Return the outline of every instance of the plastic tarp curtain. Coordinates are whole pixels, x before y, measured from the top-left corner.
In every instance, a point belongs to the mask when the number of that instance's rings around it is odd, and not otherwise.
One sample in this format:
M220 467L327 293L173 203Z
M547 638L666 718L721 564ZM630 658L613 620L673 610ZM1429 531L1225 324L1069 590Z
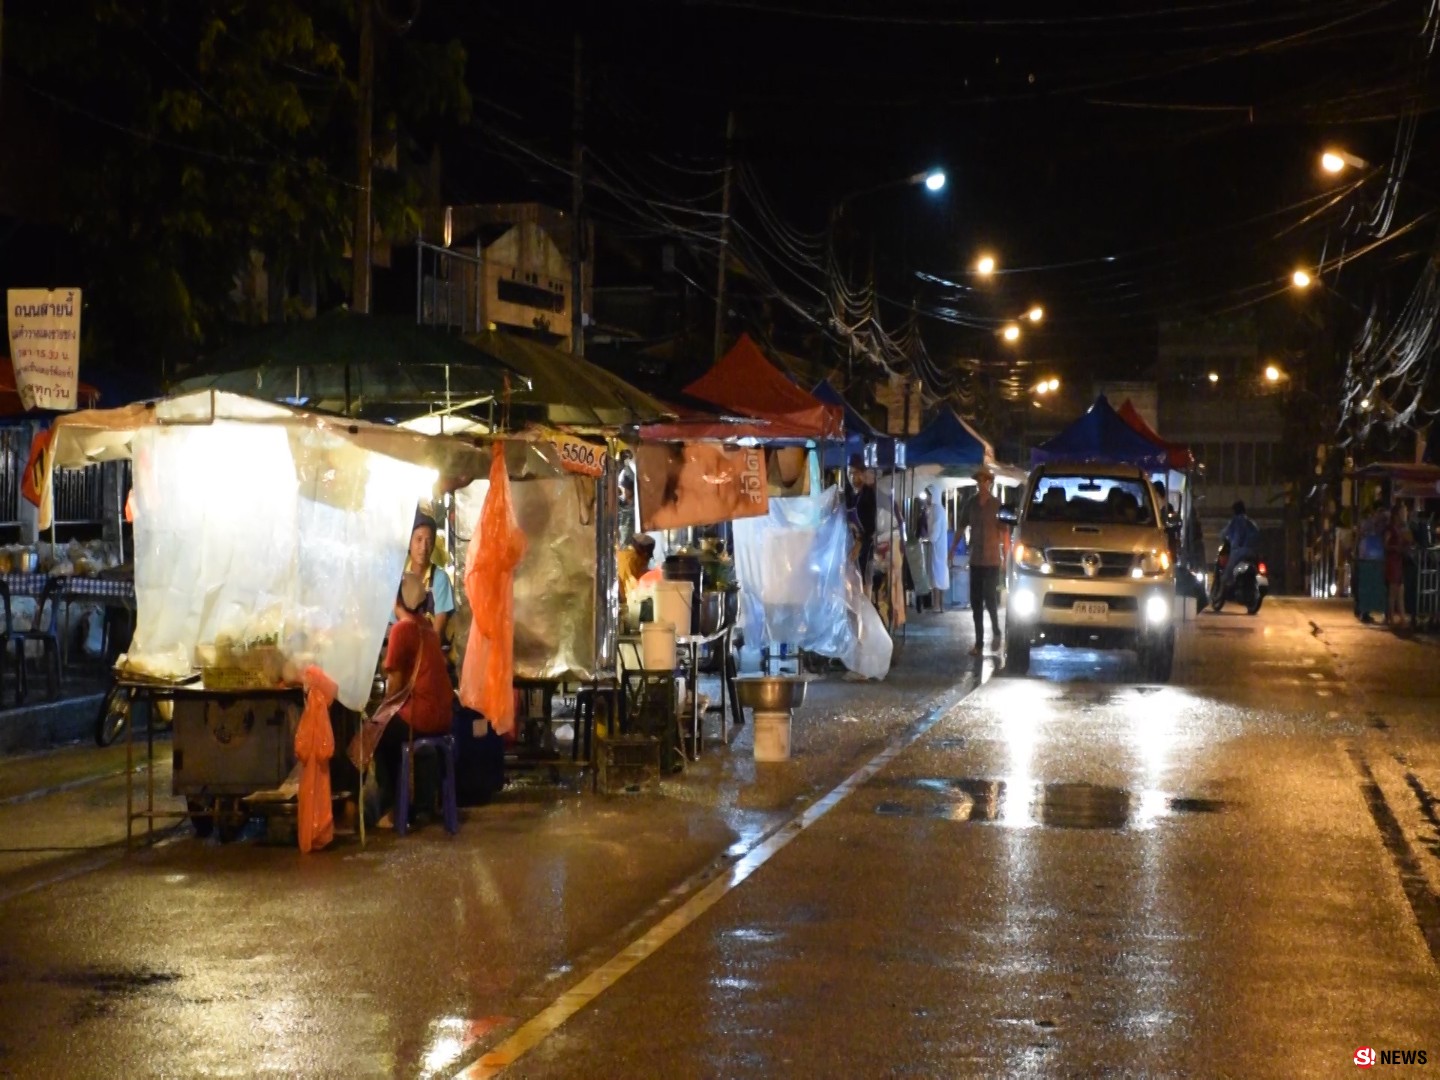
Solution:
M338 699L350 709L362 710L369 699L376 662L402 570L417 497L434 483L434 471L365 449L324 428L215 421L207 424L150 426L133 432L137 622L129 656L133 668L165 677L190 674L200 648L226 638L237 643L258 640L277 645L287 659L287 676L294 681L310 662L335 679Z
M313 665L304 672L305 706L295 737L295 753L302 767L298 797L298 845L302 852L321 849L334 839L333 808L329 764L334 752L334 736L329 714L330 705L335 699L337 685L322 671Z
M866 592L850 552L850 538L844 503L836 486L814 496L771 500L768 515L734 522L735 564L740 590L739 618L750 644L786 644L840 660L847 668L872 678L883 678L888 672L893 644Z
M520 527L529 544L514 574L514 676L519 678L588 680L596 669L596 597L597 593L596 482L589 478L567 475L512 482L511 498ZM490 481L480 480L456 492L456 515L463 531L467 523L478 522Z
M511 488L503 455L493 456L488 490L471 540L465 579L473 620L462 668L460 694L462 704L483 714L497 733L504 735L514 729L513 665L515 631L513 582L515 569L527 550L526 536L520 529L511 496Z

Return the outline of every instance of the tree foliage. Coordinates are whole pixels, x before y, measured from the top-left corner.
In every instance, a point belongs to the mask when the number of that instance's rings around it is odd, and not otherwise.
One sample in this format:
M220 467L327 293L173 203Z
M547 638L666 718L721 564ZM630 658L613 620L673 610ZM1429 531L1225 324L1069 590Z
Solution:
M45 200L20 213L48 213L72 237L84 276L88 356L152 368L178 360L213 338L227 322L250 317L235 295L236 275L258 255L270 273L313 275L321 287L339 288L348 281L347 249L357 188L355 75L359 0L12 0L5 8L5 116L7 127L21 113L44 135L51 174ZM456 42L426 41L423 17L402 37L386 19L377 20L376 146L398 143L402 162L428 147L413 140L468 114L464 49ZM375 173L375 215L393 235L414 235L419 189L403 170Z

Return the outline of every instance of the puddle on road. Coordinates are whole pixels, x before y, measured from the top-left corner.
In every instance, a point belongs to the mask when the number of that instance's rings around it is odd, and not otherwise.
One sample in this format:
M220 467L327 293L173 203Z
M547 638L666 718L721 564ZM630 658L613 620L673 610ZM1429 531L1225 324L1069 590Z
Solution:
M894 800L877 803L875 813L882 816L911 816L980 823L995 823L1019 826L1036 825L1067 829L1120 829L1151 826L1158 818L1183 813L1218 813L1229 808L1223 800L1168 795L1162 792L1148 791L1137 794L1120 788L1084 783L1051 783L1018 790L1004 780L969 778L917 778L906 781L904 785L947 798L945 802L918 806Z

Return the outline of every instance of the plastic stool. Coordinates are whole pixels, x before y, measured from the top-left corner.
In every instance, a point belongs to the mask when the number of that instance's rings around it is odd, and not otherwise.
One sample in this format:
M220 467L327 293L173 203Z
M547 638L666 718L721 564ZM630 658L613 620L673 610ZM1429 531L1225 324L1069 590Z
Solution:
M411 752L427 746L435 748L444 754L442 781L442 801L445 829L452 836L458 832L458 814L455 781L455 736L447 734L438 736L426 736L404 741L401 745L400 770L396 785L396 806L394 818L396 835L404 836L408 830L410 795L409 773Z

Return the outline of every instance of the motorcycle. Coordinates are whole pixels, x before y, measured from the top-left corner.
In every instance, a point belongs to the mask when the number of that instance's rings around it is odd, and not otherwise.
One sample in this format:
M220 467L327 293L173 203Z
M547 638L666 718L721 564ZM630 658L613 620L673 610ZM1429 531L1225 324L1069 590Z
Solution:
M1228 541L1223 541L1220 546L1215 565L1210 592L1210 606L1215 613L1221 611L1226 601L1235 601L1244 605L1249 615L1256 615L1269 591L1269 584L1266 564L1261 560L1249 557L1243 558L1236 563L1233 574L1227 579L1226 570L1230 560L1230 547Z

